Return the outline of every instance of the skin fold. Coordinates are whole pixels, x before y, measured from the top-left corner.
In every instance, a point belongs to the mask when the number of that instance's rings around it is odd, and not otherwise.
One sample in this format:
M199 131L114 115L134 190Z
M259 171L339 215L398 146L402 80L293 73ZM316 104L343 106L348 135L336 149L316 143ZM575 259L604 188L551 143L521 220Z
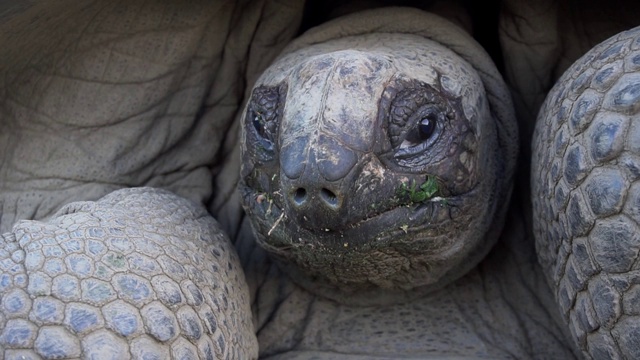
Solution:
M53 0L0 3L0 274L0 349L6 358L78 358L97 354L119 359L154 354L163 358L365 359L486 358L636 358L637 323L635 269L637 253L637 132L634 90L636 35L631 32L598 46L609 37L636 26L640 7L633 1L507 1L478 4L462 1L354 1L334 3L291 1L101 1ZM452 126L436 129L420 143L418 110L428 114L459 114L432 119ZM274 135L272 157L258 150L250 132ZM410 219L413 210L431 207L431 222L445 224L435 228ZM414 70L416 57L445 59L438 70ZM343 120L334 104L344 104L349 119L375 119L376 126ZM276 96L285 104L270 110L250 104ZM402 9L361 12L383 6L407 6L415 10ZM431 100L432 107L411 100L414 93ZM428 239L451 246L441 253ZM305 94L303 85L321 77ZM254 122L259 112L271 123ZM388 242L370 246L376 235ZM302 123L277 122L297 116ZM437 14L426 22L422 10ZM359 83L357 97L347 90ZM598 105L589 111L590 94ZM369 70L369 81L356 83ZM286 250L300 243L299 253ZM587 117L572 116L583 108ZM334 96L330 102L312 100Z

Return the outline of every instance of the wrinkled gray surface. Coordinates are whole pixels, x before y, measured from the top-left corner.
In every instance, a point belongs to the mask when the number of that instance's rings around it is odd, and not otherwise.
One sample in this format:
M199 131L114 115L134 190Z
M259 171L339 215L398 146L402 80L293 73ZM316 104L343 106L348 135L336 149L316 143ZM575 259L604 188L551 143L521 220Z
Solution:
M94 200L118 188L147 185L168 188L185 197L207 204L237 245L250 288L254 318L263 354L276 354L299 347L288 356L305 358L325 351L325 359L345 352L342 341L359 335L349 326L341 339L330 338L340 323L351 326L358 315L326 317L349 312L288 284L253 243L234 190L238 172L237 125L233 121L248 87L295 34L302 17L302 2L251 1L179 2L174 3L49 0L37 2L34 8L0 13L0 75L0 233L9 231L18 219L46 219L66 203L77 200ZM529 138L537 111L551 85L572 62L598 42L638 21L636 1L593 1L577 7L568 1L506 1L503 6L498 29L503 51L493 56L504 60L504 73L515 101L522 138L521 174L505 232L496 249L477 269L432 299L425 299L424 306L438 314L454 303L458 320L447 333L441 331L444 320L432 318L425 336L433 348L452 350L450 331L475 334L461 340L481 339L472 348L485 357L564 358L571 356L563 325L554 319L555 305L543 279L532 246L529 192L526 186ZM453 7L455 15L470 28L468 18ZM389 317L405 328L398 310ZM14 325L33 330L27 319ZM393 336L386 336L380 346L393 343ZM406 314L413 321L416 314L429 315L428 311ZM14 244L2 248L15 254Z
M232 123L242 100L244 85L294 35L300 15L300 5L263 1L251 2L251 6L235 1L152 2L134 1L124 3L97 1L84 2L58 0L39 3L0 25L0 40L3 50L0 66L3 71L3 84L0 88L0 118L3 130L0 134L0 232L6 232L17 219L41 219L49 216L65 203L77 200L95 200L116 189L142 185L166 188L200 203L208 202L214 191L229 196L231 185L214 186L212 167L230 152L234 142ZM276 19L266 14L278 13L280 17Z

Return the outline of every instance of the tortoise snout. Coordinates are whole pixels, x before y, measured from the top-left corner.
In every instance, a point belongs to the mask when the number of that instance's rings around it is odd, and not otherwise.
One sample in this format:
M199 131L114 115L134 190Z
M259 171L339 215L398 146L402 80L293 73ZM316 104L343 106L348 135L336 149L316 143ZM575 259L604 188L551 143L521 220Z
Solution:
M339 228L347 222L346 206L353 200L349 198L352 194L353 180L358 171L358 154L347 146L334 138L322 134L315 138L300 137L283 148L280 158L281 169L280 186L286 198L288 215L293 218L304 227L323 230Z

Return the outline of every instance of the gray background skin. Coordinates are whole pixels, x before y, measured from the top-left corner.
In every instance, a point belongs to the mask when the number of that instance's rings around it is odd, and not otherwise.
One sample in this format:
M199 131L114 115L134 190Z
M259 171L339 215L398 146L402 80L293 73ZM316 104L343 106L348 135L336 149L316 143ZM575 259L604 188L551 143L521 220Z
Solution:
M46 219L66 203L79 200L95 200L116 189L144 185L162 187L207 206L238 247L252 296L254 321L263 356L298 348L288 355L306 358L320 349L334 355L358 344L354 338L334 334L358 336L351 327L365 310L345 308L313 297L283 279L260 250L247 243L251 237L234 191L238 173L237 122L233 121L252 82L297 32L303 17L302 2L195 2L180 9L137 2L68 1L43 1L23 12L14 12L0 24L0 68L4 80L0 88L0 232L7 232L18 219ZM562 323L547 311L556 307L538 268L533 248L526 165L522 169L503 239L480 266L459 281L410 310L430 316L433 343L443 353L464 348L459 344L472 341L491 357L571 357L570 341ZM503 52L492 54L504 63L503 73L512 92L520 124L522 165L529 163L528 143L537 111L551 85L573 61L597 43L623 29L636 25L635 2L581 2L579 8L563 2L544 1L526 5L524 1L506 1L500 11L498 33ZM399 316L379 314L380 323L389 318L383 329L406 328ZM455 13L464 25L471 16L460 16L459 7L435 5L440 13ZM405 335L382 332L388 345ZM458 322L436 317L450 308ZM449 335L469 328L474 336ZM536 306L523 306L523 299L536 299ZM476 306L464 300L482 299ZM451 324L451 331L443 331L443 324ZM370 322L360 328L372 328Z

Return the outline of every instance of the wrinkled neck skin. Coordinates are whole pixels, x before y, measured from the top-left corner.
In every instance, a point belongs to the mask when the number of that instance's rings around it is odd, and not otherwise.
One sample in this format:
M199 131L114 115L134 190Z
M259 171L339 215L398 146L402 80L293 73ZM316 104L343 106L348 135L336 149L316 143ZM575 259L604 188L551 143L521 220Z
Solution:
M529 358L568 359L579 358L579 352L572 348L568 332L554 306L555 302L537 262L531 240L524 231L524 220L519 206L513 206L510 211L505 235L515 241L501 241L492 250L486 259L464 276L441 289L414 300L393 305L364 307L341 304L323 297L316 296L292 283L287 277L277 277L275 268L259 267L246 273L250 281L256 281L260 289L253 308L260 345L261 358L270 359L381 359L491 359L506 358L525 359Z
M471 16L465 6L464 1L454 0L440 0L432 1L418 2L412 5L420 9L439 16L453 23L468 33L472 33L473 28ZM332 19L347 15L357 13L361 11L385 6L385 1L369 0L356 0L352 1L343 1L336 3L328 17ZM390 3L387 0L386 4Z

